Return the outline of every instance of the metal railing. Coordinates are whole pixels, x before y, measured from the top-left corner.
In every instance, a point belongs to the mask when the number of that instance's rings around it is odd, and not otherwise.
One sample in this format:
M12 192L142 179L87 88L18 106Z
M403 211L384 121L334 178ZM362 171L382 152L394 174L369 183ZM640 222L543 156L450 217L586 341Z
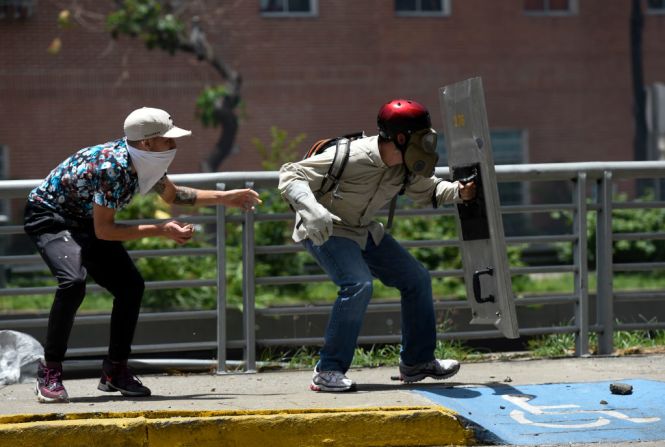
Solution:
M511 266L511 275L572 273L574 283L572 294L523 296L515 300L518 310L531 306L572 304L574 309L570 323L519 328L521 336L561 333L574 333L576 355L588 355L590 333L598 333L598 353L607 354L613 351L613 334L615 330L665 329L665 324L651 319L642 323L617 323L614 308L616 302L664 300L665 291L613 292L613 275L615 271L647 271L665 268L665 262L621 264L613 264L613 243L620 240L665 239L665 233L612 233L612 209L665 208L665 201L642 201L613 202L612 193L619 181L642 179L660 179L665 177L665 162L551 163L496 166L497 182L519 182L523 191L529 190L528 183L559 182L569 185L572 194L570 202L501 206L502 214L532 215L538 213L565 212L572 216L571 233L518 235L506 237L509 245L537 245L563 243L572 245L572 263L531 266ZM189 221L215 227L217 247L130 251L133 258L156 256L217 256L216 279L185 280L176 278L146 283L146 289L161 289L212 286L217 288L217 311L164 312L141 314L140 324L152 321L181 321L185 319L211 318L216 320L216 340L194 343L169 343L134 346L134 352L149 353L189 350L217 349L217 372L226 371L228 349L242 348L245 371L256 370L256 347L321 344L323 334L307 337L256 337L256 318L301 315L327 315L331 305L309 305L256 309L256 287L327 281L324 274L256 276L256 257L268 254L290 255L302 250L299 245L287 243L282 245L257 245L255 237L256 226L268 221L292 221L293 214L265 212L259 206L255 212L230 213L222 206L217 206L216 215L188 216ZM226 324L228 318L226 264L228 250L225 229L227 224L242 225L242 335L240 339L229 340ZM220 189L251 187L258 190L275 189L278 181L278 172L234 172L213 174L184 174L171 176L175 183L199 188ZM595 315L591 316L587 243L588 215L596 212L595 276L596 284ZM37 184L38 180L0 181L0 198L23 198ZM439 333L439 339L481 339L502 337L495 329L466 329ZM0 317L0 329L25 329L45 327L46 318ZM451 206L438 209L401 209L396 212L397 218L451 216L456 211ZM7 268L29 264L44 264L37 254L0 256L0 266ZM54 287L6 287L0 289L0 300L7 296L53 293ZM459 247L457 240L413 240L401 242L408 248ZM360 335L359 344L399 343L399 334ZM434 305L438 312L468 309L467 301L437 300ZM369 303L368 314L379 312L399 312L399 301L384 303ZM109 315L83 316L77 317L76 325L95 324L108 321ZM106 348L83 348L71 347L68 355L100 355ZM0 238L23 233L22 225L0 225ZM463 277L460 269L430 271L433 278ZM437 176L448 178L448 168L437 168ZM96 285L89 290L100 290Z

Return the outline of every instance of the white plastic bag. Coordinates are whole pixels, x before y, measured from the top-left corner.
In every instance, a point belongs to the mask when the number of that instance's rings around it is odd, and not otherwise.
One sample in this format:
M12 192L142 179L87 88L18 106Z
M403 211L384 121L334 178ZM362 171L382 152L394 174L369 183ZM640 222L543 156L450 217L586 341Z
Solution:
M12 330L0 330L0 387L15 383L21 383L35 379L39 360L43 359L44 351L40 343L30 335Z

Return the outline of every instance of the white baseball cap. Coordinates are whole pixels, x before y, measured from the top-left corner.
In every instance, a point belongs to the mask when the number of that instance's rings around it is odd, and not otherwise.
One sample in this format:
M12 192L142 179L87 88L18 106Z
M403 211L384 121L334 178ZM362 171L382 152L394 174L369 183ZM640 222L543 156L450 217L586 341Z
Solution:
M156 108L145 107L135 110L128 115L124 123L124 129L125 135L129 141L139 141L145 139L156 137L177 138L191 135L192 132L175 126L171 117L166 111Z

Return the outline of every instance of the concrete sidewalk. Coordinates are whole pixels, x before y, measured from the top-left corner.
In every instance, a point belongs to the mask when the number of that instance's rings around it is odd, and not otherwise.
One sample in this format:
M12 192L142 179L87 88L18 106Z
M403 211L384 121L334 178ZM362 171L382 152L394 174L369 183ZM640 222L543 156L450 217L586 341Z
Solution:
M546 360L519 360L466 363L455 377L443 382L428 380L407 386L390 378L397 373L397 368L367 368L351 370L347 375L358 383L358 392L333 394L311 392L308 387L312 371L283 370L257 373L165 375L142 376L142 380L154 393L150 398L126 398L97 391L97 379L64 380L72 401L68 404L39 404L35 399L33 383L13 385L0 389L0 445L42 445L195 446L248 446L268 443L272 446L366 446L474 445L476 434L462 416L436 405L413 389L426 390L508 383L512 385L620 380L628 378L665 381L665 354L621 357L599 357Z

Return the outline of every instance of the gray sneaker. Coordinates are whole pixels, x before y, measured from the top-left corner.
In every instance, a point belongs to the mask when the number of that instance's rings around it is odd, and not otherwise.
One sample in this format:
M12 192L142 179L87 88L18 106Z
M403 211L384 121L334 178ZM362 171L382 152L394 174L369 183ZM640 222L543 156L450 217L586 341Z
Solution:
M400 361L399 369L400 373L400 380L406 383L411 383L420 381L428 377L438 380L450 378L456 374L460 368L460 363L455 360L448 359L438 360L436 359L429 362L412 366L406 365Z
M315 368L310 386L311 391L334 392L356 391L356 386L355 382L345 376L342 372L336 371L317 371Z

